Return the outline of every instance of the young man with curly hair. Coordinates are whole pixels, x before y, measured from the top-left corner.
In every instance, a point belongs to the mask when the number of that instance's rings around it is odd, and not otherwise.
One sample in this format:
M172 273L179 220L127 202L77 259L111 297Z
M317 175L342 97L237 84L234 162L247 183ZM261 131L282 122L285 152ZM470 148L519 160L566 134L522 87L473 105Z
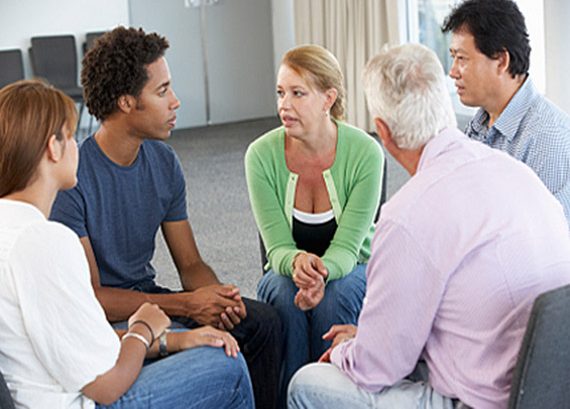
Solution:
M513 0L467 0L455 7L444 22L443 31L452 33L450 51L453 62L449 75L454 81L460 101L467 106L480 107L464 131L469 137L506 152L531 167L547 187L562 204L567 220L570 220L570 116L561 110L537 91L528 73L530 62L530 45L524 17Z
M176 111L180 105L172 87L169 69L164 54L169 45L166 39L154 33L148 35L141 29L119 27L101 37L85 57L81 77L86 104L91 114L101 121L101 128L81 144L77 187L59 194L50 217L69 226L79 235L88 259L95 293L111 322L125 321L144 301L158 304L175 321L189 328L210 325L229 331L238 341L251 373L257 408L270 408L275 406L281 348L279 317L268 305L241 297L239 287L219 282L214 272L200 257L188 219L185 182L181 166L174 150L165 143L176 123ZM155 247L155 236L160 227L179 273L183 290L177 293L155 284L156 273L151 263Z

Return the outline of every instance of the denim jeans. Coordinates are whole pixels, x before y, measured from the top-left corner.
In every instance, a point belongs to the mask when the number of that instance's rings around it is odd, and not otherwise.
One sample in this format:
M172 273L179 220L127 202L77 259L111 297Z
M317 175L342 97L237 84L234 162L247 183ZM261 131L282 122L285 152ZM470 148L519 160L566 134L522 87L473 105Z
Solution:
M294 373L305 364L316 360L330 347L330 341L324 341L321 336L335 324L356 324L361 310L366 288L365 264L358 264L353 271L343 278L327 283L323 300L312 310L303 312L294 305L294 298L298 290L291 278L277 274L271 270L266 273L258 284L258 298L274 307L279 314L283 325L283 338L286 342L283 346L283 361L280 382L280 402L283 407L286 401L287 386Z
M222 348L200 347L179 352L163 359L153 361L145 365L134 384L120 399L110 406L96 405L96 408L129 409L205 409L209 408L214 409L247 409L254 408L252 388L243 356L239 355L237 359L226 356Z
M252 382L256 406L261 409L271 409L276 408L277 402L282 351L281 322L277 313L270 305L242 297L247 311L247 317L230 332L237 340L248 367ZM144 282L131 289L148 293L172 293L173 291L157 285L153 282ZM182 326L191 329L202 326L189 317L172 317L172 327L178 328Z
M376 393L366 391L358 386L346 375L335 366L331 364L310 364L298 371L293 378L289 386L288 399L288 409L314 409L318 408L337 409L426 409L451 409L461 407L451 399L439 394L426 382L413 382L409 380L403 380L393 386Z

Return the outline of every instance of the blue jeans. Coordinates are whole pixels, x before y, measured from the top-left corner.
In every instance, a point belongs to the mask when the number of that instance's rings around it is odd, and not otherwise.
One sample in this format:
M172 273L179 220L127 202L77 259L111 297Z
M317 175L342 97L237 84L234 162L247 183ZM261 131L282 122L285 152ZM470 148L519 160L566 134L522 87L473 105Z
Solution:
M179 352L163 359L153 361L145 365L134 384L120 399L110 406L96 405L96 408L129 409L140 409L144 408L161 409L219 409L223 408L234 409L247 409L254 408L252 388L246 364L241 353L237 359L227 357L222 348L200 347Z
M312 310L303 312L294 305L294 298L298 290L291 278L277 274L270 269L263 277L258 284L258 298L274 307L280 316L283 326L283 361L280 380L280 402L284 404L286 397L287 386L294 373L305 364L316 360L330 347L330 341L324 341L321 336L335 324L356 324L361 310L366 288L365 264L358 264L353 271L343 278L327 283L323 300Z
M277 312L267 304L245 298L242 298L247 310L247 317L230 332L237 340L248 366L253 386L255 401L257 407L265 409L272 409L276 408L277 401L282 350L281 323ZM138 283L133 290L149 293L159 293L166 294L174 292L158 285L152 281ZM193 329L202 326L189 317L172 317L172 327ZM126 322L113 324L114 328L126 327Z
M465 407L460 403L456 403L451 399L440 394L433 389L428 382L415 382L408 380L403 380L394 385L376 393L366 391L358 386L346 375L335 366L331 364L311 364L303 368L295 374L289 386L288 409L315 409L319 408L336 409L368 409L372 408L383 409L449 409Z

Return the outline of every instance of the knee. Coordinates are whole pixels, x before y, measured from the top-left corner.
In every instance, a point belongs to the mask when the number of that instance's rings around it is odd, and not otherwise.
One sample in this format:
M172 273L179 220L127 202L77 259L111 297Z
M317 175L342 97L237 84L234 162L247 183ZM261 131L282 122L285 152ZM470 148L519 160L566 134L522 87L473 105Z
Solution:
M277 332L281 331L281 320L278 313L275 308L268 304L261 302L256 302L250 306L250 311L253 317L258 324L258 327L267 332Z
M328 283L325 293L324 304L331 303L349 309L355 309L360 310L366 290L366 280L364 274L359 271L354 271L345 277Z
M196 348L199 352L198 356L204 366L205 373L209 374L210 382L219 382L223 385L227 385L231 388L237 389L236 385L243 383L247 385L250 381L247 365L243 356L240 352L236 358L227 356L222 348L204 347ZM183 354L187 351L183 351L180 355L187 355L186 359L195 361L198 357L188 354Z
M242 354L240 352L236 358L228 358L227 363L226 373L227 377L233 380L237 383L249 384L250 380L248 368L245 360Z
M317 394L321 392L323 387L327 387L326 383L321 385L320 385L326 377L322 376L325 374L328 364L313 363L315 364L308 364L297 371L292 378L288 386L287 397L288 407L293 408L301 408L306 407L307 393L313 394Z
M288 277L277 274L270 270L264 276L261 280L258 286L258 297L260 300L273 305L278 308L292 304L296 292L296 288L291 279Z
M219 375L221 379L219 381L221 386L218 390L221 394L221 392L233 401L237 402L238 401L242 402L239 407L253 407L253 394L252 385L247 365L243 356L240 352L236 358L229 358L224 356L223 365L219 366L220 371ZM225 392L221 391L221 389L225 387Z

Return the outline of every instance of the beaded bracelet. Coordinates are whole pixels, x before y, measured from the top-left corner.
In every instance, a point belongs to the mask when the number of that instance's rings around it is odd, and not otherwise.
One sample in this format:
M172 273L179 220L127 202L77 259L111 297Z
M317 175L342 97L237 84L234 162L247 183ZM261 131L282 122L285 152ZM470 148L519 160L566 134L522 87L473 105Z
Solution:
M136 320L129 325L129 330L136 324L141 324L145 326L149 331L151 336L151 340L149 344L150 345L152 345L156 339L155 336L154 332L149 324L143 320Z
M145 337L138 333L134 332L127 332L127 333L123 335L122 340L124 340L128 338L134 338L138 340L144 344L146 348L147 352L149 350L150 346L149 342L148 341Z

